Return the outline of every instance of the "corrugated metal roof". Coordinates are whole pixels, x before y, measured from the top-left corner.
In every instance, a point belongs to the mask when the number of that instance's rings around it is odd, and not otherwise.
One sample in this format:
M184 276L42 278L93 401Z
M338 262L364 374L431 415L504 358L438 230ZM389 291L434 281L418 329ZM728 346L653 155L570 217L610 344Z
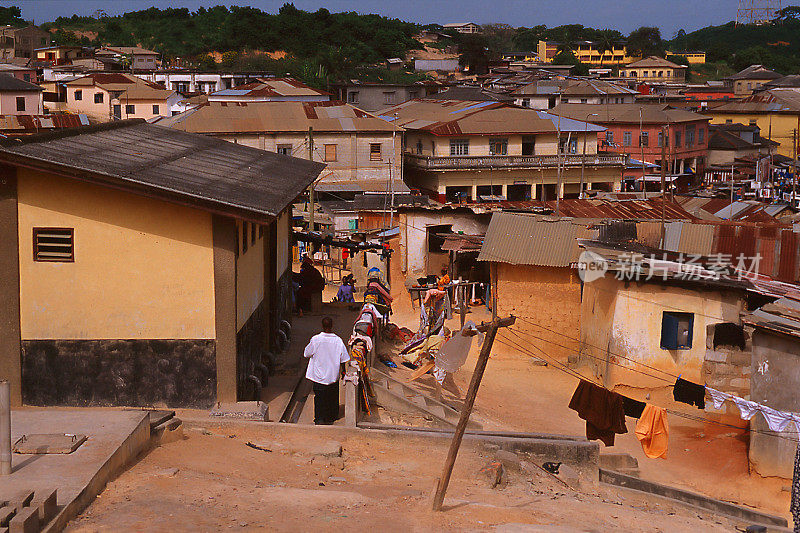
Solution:
M235 144L206 136L187 133L146 123L142 120L128 120L26 137L21 140L4 141L0 147L0 160L12 164L22 164L124 189L137 194L146 194L244 218L266 221L278 215L318 176L325 165Z
M553 220L532 215L525 215L499 212L493 215L478 258L479 261L502 262L511 264L565 267L578 260L581 251L577 243L578 238L589 239L597 232L584 225L568 220Z

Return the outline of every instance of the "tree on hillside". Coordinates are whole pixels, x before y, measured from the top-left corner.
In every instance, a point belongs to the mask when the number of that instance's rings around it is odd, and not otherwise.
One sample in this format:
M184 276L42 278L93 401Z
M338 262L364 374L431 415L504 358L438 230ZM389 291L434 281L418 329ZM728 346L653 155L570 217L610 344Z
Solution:
M558 65L575 65L571 73L572 75L587 75L589 71L588 66L579 61L577 57L569 50L564 50L560 52L553 58L552 63Z
M463 34L460 39L459 46L459 64L463 67L468 67L470 74L485 74L488 70L488 64L490 60L490 55L486 40L482 35L474 34Z
M24 26L28 23L21 18L21 9L17 6L4 7L0 6L0 25Z
M658 27L641 27L631 33L627 39L627 50L630 55L635 55L645 57L653 55L662 56L665 54L665 46Z
M536 51L538 48L538 41L544 39L544 33L548 28L544 25L539 25L529 28L521 27L516 29L512 38L513 48L516 51Z
M608 51L612 51L618 40L618 32L606 29L601 31L596 41L597 43L596 47L600 55L600 67L603 63L603 55Z

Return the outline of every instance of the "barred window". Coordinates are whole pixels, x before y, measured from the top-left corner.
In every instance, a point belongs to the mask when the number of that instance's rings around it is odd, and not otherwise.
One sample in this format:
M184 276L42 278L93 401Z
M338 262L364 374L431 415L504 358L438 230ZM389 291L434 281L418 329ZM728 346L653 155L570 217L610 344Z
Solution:
M69 228L37 227L33 229L33 260L39 262L74 262L74 228Z
M370 143L370 161L382 161L381 147L381 143Z
M469 139L450 139L450 155L453 156L469 155Z

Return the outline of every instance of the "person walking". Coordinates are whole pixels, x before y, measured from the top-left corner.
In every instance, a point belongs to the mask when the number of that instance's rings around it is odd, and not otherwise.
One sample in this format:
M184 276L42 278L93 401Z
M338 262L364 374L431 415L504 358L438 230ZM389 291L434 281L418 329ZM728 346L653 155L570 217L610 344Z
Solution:
M333 332L333 320L329 317L324 317L322 321L322 332L312 337L304 351L304 358L310 358L305 377L312 382L314 394L314 411L315 425L332 425L339 416L339 391L338 382L340 374L343 370L343 364L349 361L350 357L344 343L340 337Z

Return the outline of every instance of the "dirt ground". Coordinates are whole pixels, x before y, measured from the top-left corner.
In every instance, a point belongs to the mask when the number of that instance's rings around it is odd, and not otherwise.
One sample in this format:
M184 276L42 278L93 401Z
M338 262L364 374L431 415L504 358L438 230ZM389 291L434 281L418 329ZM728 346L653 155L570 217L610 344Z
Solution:
M724 519L646 498L631 491L602 486L593 491L576 492L540 471L508 471L508 482L492 490L478 472L494 458L492 450L470 447L460 453L443 514L430 512L431 497L446 451L444 446L423 449L412 441L389 440L367 433L342 440L343 458L320 458L312 448L326 440L324 433L275 434L267 425L219 425L193 413L178 414L186 420L186 439L159 446L111 484L81 516L70 524L69 531L150 530L214 530L229 528L287 531L316 529L331 531L354 525L390 531L474 530L537 531L521 524L540 524L543 532L565 527L564 531L732 531L734 526ZM789 481L749 474L744 432L671 416L667 459L646 459L629 420L628 433L618 436L614 448L601 448L601 452L626 452L638 459L642 478L673 485L789 518ZM488 428L582 436L585 425L567 405L578 380L550 366L542 366L507 344L511 332L499 335L476 401L475 411ZM317 331L318 315L297 320L290 350L298 359L307 338ZM402 296L395 304L394 323L416 329L418 314ZM334 316L337 331L345 337L353 311L326 306L325 312ZM475 342L466 364L454 377L465 393L479 348ZM484 308L476 308L467 318L476 321L490 318ZM665 407L691 413L689 406L661 403ZM261 443L269 452L248 448L246 442ZM447 326L458 329L456 317Z
M430 511L431 495L446 452L446 440L439 446L424 445L412 438L403 441L367 433L333 440L322 432L284 432L279 436L267 426L208 422L187 422L186 439L159 446L113 482L83 514L66 528L71 532L110 531L215 531L223 529L283 531L339 531L347 527L385 531L538 531L523 528L523 524L538 524L553 532L555 526L567 527L562 531L732 531L730 521L667 503L647 501L634 492L601 487L595 492L577 492L539 470L508 470L505 481L492 489L479 471L493 460L495 451L468 444L459 456L442 514ZM342 457L323 457L330 441L342 444ZM272 451L264 451L247 446L248 442Z

